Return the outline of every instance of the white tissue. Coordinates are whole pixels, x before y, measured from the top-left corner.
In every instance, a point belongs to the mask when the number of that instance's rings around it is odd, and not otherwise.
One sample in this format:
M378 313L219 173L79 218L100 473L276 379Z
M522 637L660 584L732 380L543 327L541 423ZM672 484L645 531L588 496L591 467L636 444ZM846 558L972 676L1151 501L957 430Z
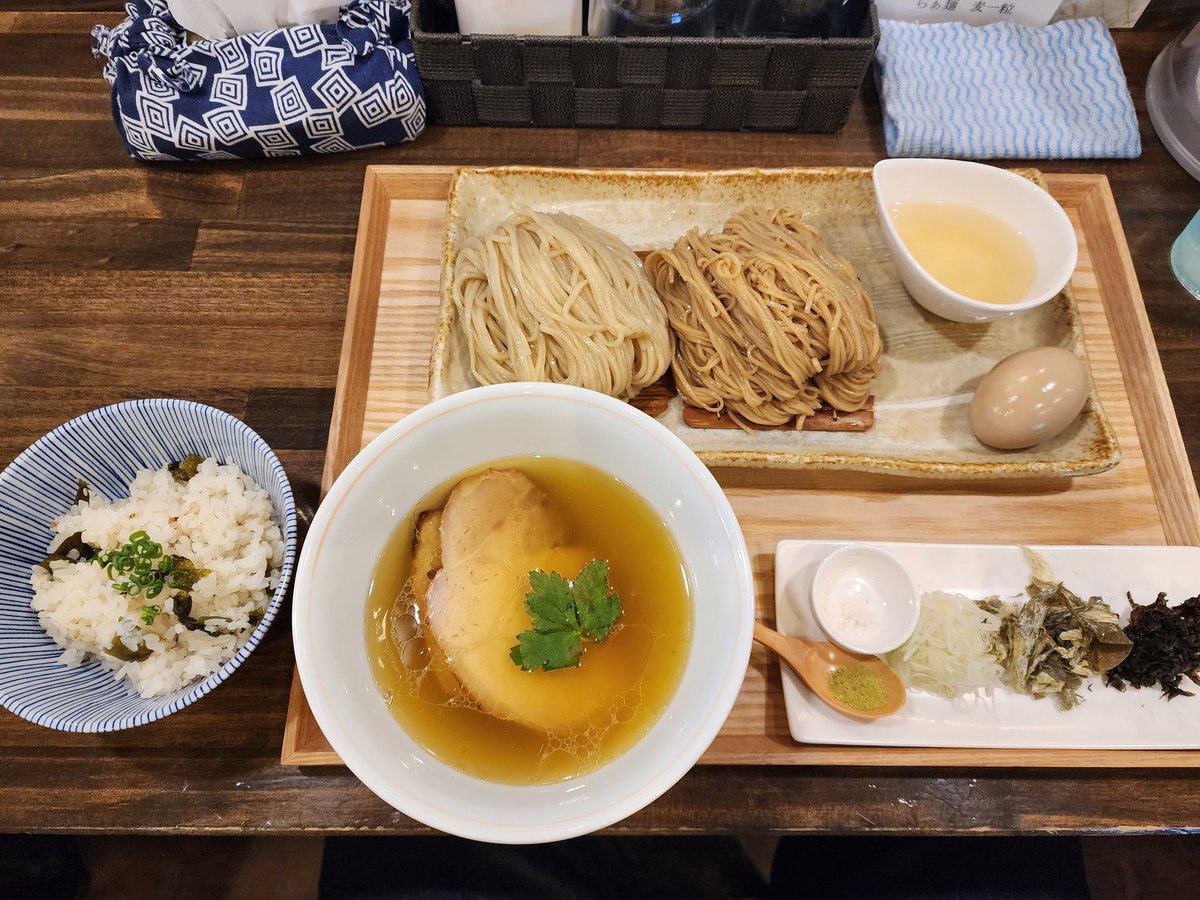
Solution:
M175 19L182 27L205 38L223 38L305 24L330 23L336 21L341 3L324 0L168 0L168 6Z

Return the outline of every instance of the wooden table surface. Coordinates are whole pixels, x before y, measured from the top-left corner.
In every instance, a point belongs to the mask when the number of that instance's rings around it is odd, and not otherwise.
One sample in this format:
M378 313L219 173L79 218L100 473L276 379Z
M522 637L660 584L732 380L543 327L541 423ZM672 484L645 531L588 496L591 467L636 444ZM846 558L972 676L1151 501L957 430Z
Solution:
M276 449L292 480L305 521L315 508L328 431L365 165L386 163L705 167L872 164L885 155L875 90L868 84L844 131L832 136L755 134L430 128L416 144L338 156L253 163L147 166L125 157L110 120L107 88L90 53L89 27L119 21L116 0L83 0L64 13L53 2L0 0L0 467L55 425L98 406L138 397L174 395L219 406L244 419ZM202 701L154 725L112 735L80 736L41 729L0 710L0 830L30 832L413 833L427 830L385 805L344 769L294 769L278 763L293 657L286 613L235 677ZM1200 778L1191 770L864 769L699 766L652 806L610 829L611 833L798 832L945 833L1092 832L1200 829ZM1200 306L1173 279L1169 265L1170 243L1200 206L1200 186L1172 161L1150 127L1142 95L1150 63L1186 20L1151 9L1151 27L1115 34L1142 126L1143 155L1135 161L1036 162L1047 172L1104 172L1112 185L1192 463L1200 472Z

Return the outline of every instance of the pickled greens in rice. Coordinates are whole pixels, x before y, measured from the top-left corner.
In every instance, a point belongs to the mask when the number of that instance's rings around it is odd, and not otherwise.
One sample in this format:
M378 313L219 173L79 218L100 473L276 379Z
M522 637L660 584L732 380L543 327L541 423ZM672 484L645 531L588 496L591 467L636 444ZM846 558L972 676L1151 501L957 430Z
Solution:
M1068 710L1083 700L1077 691L1085 678L1105 673L1122 662L1129 653L1132 644L1119 626L1117 614L1098 596L1084 600L1057 582L1044 580L1036 576L1026 590L1030 598L1022 604L993 599L979 602L980 609L999 615L1001 622L991 651L1005 670L1005 680L1011 689L1038 697L1053 695L1062 710Z
M897 672L908 688L922 690L956 702L973 695L990 696L993 689L1001 683L1002 669L991 651L996 641L1001 622L1000 616L979 606L964 595L943 591L930 591L922 595L920 620L912 636L904 645L887 655L886 660Z

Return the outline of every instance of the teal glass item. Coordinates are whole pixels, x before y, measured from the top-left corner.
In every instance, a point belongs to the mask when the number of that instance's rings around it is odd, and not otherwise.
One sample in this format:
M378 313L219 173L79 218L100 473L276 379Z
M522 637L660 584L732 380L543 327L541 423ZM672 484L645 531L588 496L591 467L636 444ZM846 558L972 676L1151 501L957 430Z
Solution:
M1176 278L1193 296L1200 300L1200 212L1197 212L1175 241L1171 251L1171 265Z

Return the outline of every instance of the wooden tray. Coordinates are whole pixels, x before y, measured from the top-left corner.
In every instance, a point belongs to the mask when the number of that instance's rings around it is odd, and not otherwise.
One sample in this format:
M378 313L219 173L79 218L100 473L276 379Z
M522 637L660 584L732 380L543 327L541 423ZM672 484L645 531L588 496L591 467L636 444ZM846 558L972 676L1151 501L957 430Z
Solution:
M957 482L840 472L714 469L738 514L754 564L760 618L773 623L773 572L775 543L786 538L1105 544L1200 544L1200 503L1107 179L1098 175L1045 175L1046 183L1075 224L1080 244L1079 264L1072 282L1082 318L1095 385L1121 444L1123 462L1108 472L1086 477L1021 481ZM362 446L398 419L426 403L430 351L438 305L442 244L451 168L386 166L367 169L338 383L323 481L326 489ZM1067 751L886 748L798 745L789 736L778 663L756 646L739 698L724 727L700 762L730 764L971 766L1200 767L1200 751ZM285 765L341 764L313 719L297 677L293 679L281 759Z

